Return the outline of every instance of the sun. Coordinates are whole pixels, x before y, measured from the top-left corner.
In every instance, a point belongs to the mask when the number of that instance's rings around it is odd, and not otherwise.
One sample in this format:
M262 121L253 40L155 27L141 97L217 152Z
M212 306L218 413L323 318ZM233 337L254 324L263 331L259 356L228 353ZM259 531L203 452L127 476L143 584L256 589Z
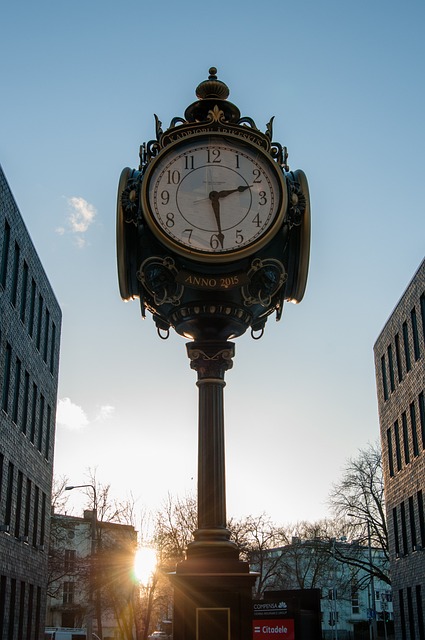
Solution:
M134 566L134 571L137 581L143 585L147 585L156 568L157 562L156 550L151 547L140 547L136 552Z

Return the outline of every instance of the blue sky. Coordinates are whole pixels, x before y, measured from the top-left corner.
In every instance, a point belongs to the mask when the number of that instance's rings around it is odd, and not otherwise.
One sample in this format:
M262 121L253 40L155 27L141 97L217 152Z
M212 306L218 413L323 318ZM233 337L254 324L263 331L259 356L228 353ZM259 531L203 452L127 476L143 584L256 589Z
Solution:
M0 62L1 81L0 162L63 310L59 421L56 442L55 471L77 485L87 480L87 468L97 468L97 476L119 497L133 494L142 506L153 508L170 492L181 495L196 488L197 388L186 355L185 340L173 334L166 343L158 339L152 319L141 320L138 302L124 304L119 298L115 257L115 210L118 179L123 166L137 167L139 144L155 137L154 112L166 126L195 99L194 90L213 65L230 89L230 99L263 130L274 115L274 139L288 146L290 167L303 169L310 183L313 223L310 274L304 302L286 306L281 323L269 319L264 337L255 343L248 334L236 341L236 355L225 391L228 516L268 513L278 523L325 517L327 496L348 457L379 437L372 344L425 254L424 133L425 93L423 80L425 8L424 2L322 0L318 2L276 0L214 3L74 0L4 3L1 13Z

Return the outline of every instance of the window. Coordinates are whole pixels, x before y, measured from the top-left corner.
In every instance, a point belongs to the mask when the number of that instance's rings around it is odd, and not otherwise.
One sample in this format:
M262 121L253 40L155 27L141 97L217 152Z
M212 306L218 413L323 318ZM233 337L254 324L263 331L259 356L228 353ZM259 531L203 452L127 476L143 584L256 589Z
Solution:
M44 546L45 542L45 535L46 513L46 495L43 491L42 493L41 510L41 515L40 536L40 546Z
M402 501L400 506L401 524L402 536L403 546L403 550L404 556L408 554L407 532L406 520L405 505L404 501Z
M403 589L399 589L399 599L400 621L401 631L402 635L401 640L407 640L406 629L406 621L405 617L404 600Z
M419 583L416 587L416 595L417 615L419 634L419 640L425 640L425 630L424 617L422 601L422 589Z
M382 380L383 388L384 400L388 400L388 390L386 374L385 359L385 358L384 354L381 358L381 362Z
M14 640L14 627L15 617L16 595L16 578L11 578L10 590L9 601L9 618L8 631L7 640Z
M406 372L410 371L411 367L410 352L409 348L408 329L407 324L405 321L402 326L403 337L404 349L406 368Z
M411 311L411 321L413 334L413 338L414 354L415 360L418 360L420 357L419 339L418 332L416 312L416 311L415 307Z
M43 357L44 363L45 361L47 365L48 349L49 340L50 318L50 313L46 306L45 312L45 316L44 337Z
M393 362L392 349L391 345L389 345L387 351L388 357L388 361L390 380L390 386L392 393L395 389L395 384L394 371Z
M425 448L425 407L424 394L425 393L421 392L418 399L419 401L420 424L421 428L421 432L422 446L424 450Z
M410 636L412 640L415 640L414 623L413 607L412 592L412 587L408 585L407 590L407 603L408 613L410 632Z
M25 603L25 599L26 583L23 581L21 581L20 586L19 610L18 633L18 638L24 638L24 623Z
M24 532L24 536L29 536L30 517L31 509L31 501L32 485L31 480L27 479L26 486L26 494L25 509Z
M5 521L6 526L11 524L12 506L13 491L14 475L14 466L10 461L8 467L8 472L6 494Z
M65 549L64 558L64 569L65 573L69 574L74 572L76 568L76 550Z
M14 385L13 400L12 415L12 419L15 424L18 424L19 395L20 390L21 378L21 363L20 359L16 356L15 367L15 376Z
M412 496L408 498L409 512L409 518L411 538L412 551L415 551L417 547L416 532L416 525L415 520L414 505L413 498Z
M36 283L32 277L31 284L30 306L29 313L29 325L28 329L30 337L33 337L34 327L35 309L36 287Z
M2 407L3 411L8 412L8 407L10 384L11 362L11 346L7 342L5 352L5 359L3 380L2 403Z
M351 600L352 614L359 614L360 612L359 599L359 593L358 588L356 583L352 583L351 586Z
M394 429L396 448L396 454L397 470L400 471L402 467L401 454L400 442L399 427L398 420L396 420L394 424Z
M400 555L399 532L398 529L398 525L397 510L395 506L392 510L393 520L394 539L395 549L396 556L399 557Z
M395 348L396 362L398 378L398 381L401 382L403 377L401 360L400 347L400 340L398 332L395 336Z
M53 375L54 367L55 344L56 338L56 327L54 322L52 322L51 342L50 355L50 371Z
M26 308L27 289L28 283L28 264L24 260L23 267L22 278L21 289L20 312L20 318L22 322L25 322Z
M20 471L18 471L17 486L16 510L15 513L15 529L14 533L16 538L19 538L20 534L20 527L22 507L23 480L23 473Z
M37 541L39 522L39 495L40 491L38 486L35 484L34 497L34 503L33 526L32 543L35 548L37 545Z
M412 401L409 408L410 413L411 431L412 435L413 453L415 457L419 455L419 450L417 433L416 418L416 414L415 405Z
M419 517L419 524L421 539L421 544L422 548L425 548L425 524L424 509L422 489L417 492L418 515Z
M64 582L63 585L63 604L72 604L74 600L74 583L72 582Z
M26 434L27 430L28 412L29 392L30 384L29 375L28 371L25 371L24 381L23 402L22 419L22 423L21 427L24 434Z
M6 286L8 261L10 240L10 226L7 220L5 220L4 227L3 243L2 256L0 270L0 283L3 288L7 287Z
M33 383L32 388L33 386L32 393L31 418L30 440L34 445L35 438L36 422L37 400L37 387L35 383Z
M387 428L387 440L388 458L390 477L394 476L394 471L393 454L392 441L391 432L391 428Z
M17 294L18 278L19 272L20 250L18 243L15 240L14 253L14 257L12 278L11 299L12 305L16 308Z
M38 439L38 443L37 447L40 452L42 451L42 446L44 427L44 418L45 400L44 396L40 393L39 414Z
M402 412L402 420L403 440L404 456L405 464L408 464L410 461L409 446L407 421L406 412Z
M38 301L37 329L36 344L37 349L40 351L41 338L43 314L43 299L41 295L42 294L39 294Z
M52 429L51 418L51 414L52 414L50 405L47 405L47 423L46 430L45 451L45 459L47 460L49 459L50 443L50 438Z
M422 319L422 330L424 339L425 341L425 295L423 292L420 298L421 315Z

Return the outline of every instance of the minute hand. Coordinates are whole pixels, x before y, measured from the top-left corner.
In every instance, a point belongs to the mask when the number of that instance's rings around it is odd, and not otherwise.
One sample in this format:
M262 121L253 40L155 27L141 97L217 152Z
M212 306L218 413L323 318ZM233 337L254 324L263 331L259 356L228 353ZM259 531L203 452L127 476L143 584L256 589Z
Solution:
M248 189L249 189L251 185L243 185L245 186L240 186L234 189L230 190L224 190L217 192L216 193L216 197L219 198L223 198L228 196L236 192L243 192Z

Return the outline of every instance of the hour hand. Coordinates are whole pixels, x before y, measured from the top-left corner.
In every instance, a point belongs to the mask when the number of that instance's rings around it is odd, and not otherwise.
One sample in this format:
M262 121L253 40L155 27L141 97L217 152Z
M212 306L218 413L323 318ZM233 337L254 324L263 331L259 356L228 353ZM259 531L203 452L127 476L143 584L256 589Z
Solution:
M234 189L230 190L223 190L218 192L211 192L213 193L217 193L217 198L223 198L228 196L236 192L242 192L250 188L250 185L243 185L245 186L240 186ZM211 193L210 196L211 198Z

